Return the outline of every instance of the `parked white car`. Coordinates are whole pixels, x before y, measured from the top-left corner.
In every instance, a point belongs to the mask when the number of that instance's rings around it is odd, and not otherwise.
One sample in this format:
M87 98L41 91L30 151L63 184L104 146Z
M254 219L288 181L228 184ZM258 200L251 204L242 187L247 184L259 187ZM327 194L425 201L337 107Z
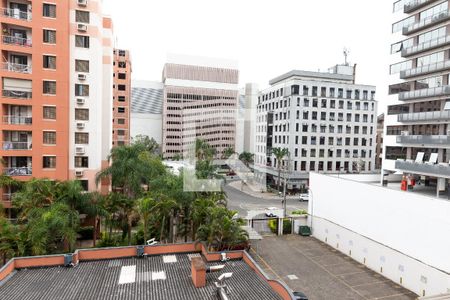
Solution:
M309 201L309 194L305 193L304 194L300 194L299 201Z

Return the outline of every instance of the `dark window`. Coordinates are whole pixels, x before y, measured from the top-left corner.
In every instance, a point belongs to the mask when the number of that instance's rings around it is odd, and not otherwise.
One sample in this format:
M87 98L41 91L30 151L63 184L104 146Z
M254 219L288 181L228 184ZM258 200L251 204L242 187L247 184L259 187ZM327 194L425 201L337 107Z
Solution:
M75 95L78 96L89 96L89 85L83 84L75 84Z
M84 48L88 48L90 47L89 40L89 36L85 36L77 35L75 37L75 46L78 47Z
M43 94L48 94L55 95L56 93L56 82L54 81L44 81L43 84Z
M123 107L118 107L118 113L125 113L125 108Z
M75 167L78 168L88 168L89 166L88 161L88 157L80 156L75 156L74 159Z
M89 61L87 60L75 60L75 70L78 72L83 72L88 73L89 71Z
M126 85L123 85L119 84L118 86L118 90L121 91L126 91Z
M56 44L56 31L54 30L50 30L44 29L43 32L43 42L46 43L52 44Z
M90 20L90 15L88 11L84 11L76 10L76 22L89 24Z
M46 17L52 18L56 18L56 5L52 4L44 3L43 6L43 16Z
M52 169L56 168L56 156L44 156L43 159L43 168L52 168Z
M43 58L43 68L50 69L56 69L56 56L52 56L44 55Z
M118 96L118 101L121 102L125 102L126 100L125 96Z
M118 73L118 79L126 79L126 73Z
M89 133L75 133L75 144L89 144Z
M119 118L118 120L117 118L117 123L121 125L125 124L125 119L121 118Z

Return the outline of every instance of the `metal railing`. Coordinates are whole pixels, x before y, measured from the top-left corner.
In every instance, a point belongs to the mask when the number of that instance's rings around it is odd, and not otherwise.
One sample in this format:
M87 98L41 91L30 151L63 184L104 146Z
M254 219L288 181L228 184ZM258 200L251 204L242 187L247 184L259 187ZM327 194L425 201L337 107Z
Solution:
M27 99L31 99L32 97L32 92L30 91L26 91L8 90L2 90L2 95L3 97L12 98Z
M30 39L12 36L7 35L3 35L2 38L2 42L5 44L15 45L27 47L31 47L32 45L32 40Z
M446 176L450 176L450 166L447 164L440 164L418 163L409 161L397 160L395 163L395 168L401 170L413 173L422 174L426 174Z
M437 0L414 0L407 3L404 6L404 13L408 13L413 11L425 5L429 2L430 3Z
M3 116L3 124L16 125L31 125L32 123L32 117L30 116L22 116L6 115L8 116Z
M428 121L450 120L450 111L432 111L430 112L423 112L411 113L399 114L397 117L397 121L400 122L407 122Z
M450 86L446 85L448 86L434 87L436 88L423 89L399 93L399 100L406 100L422 98L435 97L441 96L450 95Z
M13 72L24 73L31 74L32 72L32 67L28 65L19 64L6 62L1 64L1 68L4 70L10 71Z
M11 167L9 168L4 168L3 171L4 175L11 176L31 176L32 174L32 168L30 167Z
M31 141L29 142L16 142L4 141L3 144L3 150L30 150L32 149L32 145Z
M416 45L402 50L401 54L402 56L406 56L413 55L413 54L428 50L450 43L450 36L446 36L435 39Z
M32 14L24 11L18 10L20 9L3 8L3 16L12 18L17 19L29 21L33 20L32 19Z
M442 11L438 13L424 19L420 20L417 22L407 26L403 27L402 33L405 35L408 34L412 33L425 28L434 24L442 21L450 17L450 15L448 11Z
M450 136L446 135L404 135L402 136L398 136L396 137L396 141L397 143L406 144L411 144L432 145L450 145Z
M439 62L411 69L402 71L400 73L400 78L403 79L415 76L427 74L432 72L441 71L448 69L450 69L450 60L445 60L447 61Z

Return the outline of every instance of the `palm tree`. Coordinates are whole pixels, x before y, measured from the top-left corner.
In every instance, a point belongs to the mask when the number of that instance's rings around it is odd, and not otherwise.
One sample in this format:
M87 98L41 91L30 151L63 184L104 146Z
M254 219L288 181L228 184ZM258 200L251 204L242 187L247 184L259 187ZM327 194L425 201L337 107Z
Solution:
M144 241L145 243L147 240L147 235L150 217L153 210L156 205L156 201L152 198L148 196L138 199L136 207L136 210L140 217L143 223L143 227Z
M254 154L250 153L251 152L243 151L239 156L239 160L243 162L248 168L250 164L253 163L254 159Z
M232 156L232 155L236 153L237 152L235 152L233 147L227 147L223 152L222 157L223 159L227 159Z
M23 188L18 192L14 194L13 201L14 206L19 209L20 213L20 220L25 221L30 213L30 211L36 208L48 207L49 206L56 201L57 197L56 189L54 188L55 182L45 179L32 179L25 183Z
M88 202L86 208L85 206L85 210L88 214L88 215L94 219L93 232L93 247L96 247L97 233L100 229L100 225L101 217L106 215L107 214L106 210L104 206L104 202L105 196L104 196L98 192L91 192L88 196Z
M282 162L283 158L288 155L289 152L287 148L281 148L277 147L279 148L273 148L272 151L273 155L276 157L277 163L278 175L277 190L280 191L281 176L281 172Z
M176 201L172 199L170 199L166 197L160 196L153 208L153 210L158 217L158 219L161 219L161 223L160 238L159 240L162 241L164 236L165 236L167 241L167 234L165 235L164 232L168 232L170 231L170 227L172 224L167 225L167 224L171 217L174 209L178 208L178 205ZM168 228L168 230L164 229Z
M220 251L226 249L230 249L234 246L246 242L248 239L248 234L242 229L240 220L234 219L235 212L222 207L209 207L206 222L199 227L197 232L198 240L206 242L208 250L213 250Z
M141 154L147 150L144 145L138 143L129 146L113 147L107 161L111 162L110 166L99 172L96 177L96 182L98 185L100 181L104 179L110 179L112 183L112 187L117 190L121 190L123 194L132 199L133 199L142 193L142 185L146 182L147 174L150 168L146 160L142 159Z

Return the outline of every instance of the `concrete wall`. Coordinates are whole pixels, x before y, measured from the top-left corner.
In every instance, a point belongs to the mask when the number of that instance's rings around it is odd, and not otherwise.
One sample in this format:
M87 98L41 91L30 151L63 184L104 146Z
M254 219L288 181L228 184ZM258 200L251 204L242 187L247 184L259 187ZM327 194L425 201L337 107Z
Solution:
M450 261L449 257L450 249L450 202L406 192L392 190L377 186L319 174L310 173L310 186L311 194L309 204L309 212L314 216L312 221L313 235L317 238L328 243L342 252L365 264L369 267L420 295L433 295L450 291Z
M131 137L133 138L139 135L145 135L149 137L154 139L160 146L162 142L162 114L133 113L131 113L131 120L130 125Z

